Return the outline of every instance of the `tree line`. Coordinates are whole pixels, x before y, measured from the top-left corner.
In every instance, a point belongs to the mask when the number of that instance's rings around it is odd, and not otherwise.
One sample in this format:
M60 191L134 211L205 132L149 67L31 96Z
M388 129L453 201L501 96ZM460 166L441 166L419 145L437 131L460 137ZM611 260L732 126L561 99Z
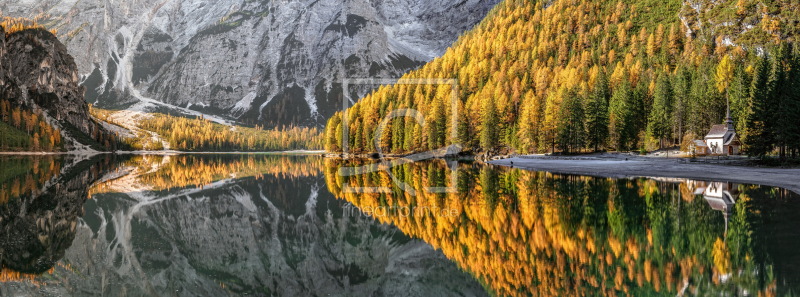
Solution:
M736 127L749 154L761 156L777 152L782 156L797 155L800 146L795 115L800 113L797 92L792 92L798 78L796 71L797 49L791 45L799 18L789 4L775 3L764 4L742 0L741 7L730 4L697 10L704 15L689 15L680 1L665 1L659 5L643 5L646 1L556 1L548 6L539 1L509 1L499 4L481 24L464 36L441 57L408 74L404 78L457 78L458 84L457 101L451 102L451 86L421 85L382 86L345 112L336 113L329 121L325 131L325 149L334 153L343 151L343 122L348 124L348 147L352 153L376 152L411 153L457 144L472 152L513 151L523 153L650 150L687 143L694 139L702 139L712 125L724 123L729 100ZM421 112L426 120L424 127L410 116L390 120L376 142L375 131L385 116L397 109L413 109ZM677 15L704 20L713 19L719 23L719 30L688 30ZM743 34L733 27L744 22L757 23ZM698 21L692 28L705 25Z
M275 151L298 150L314 150L322 148L321 134L317 128L301 127L290 127L266 130L259 126L252 128L239 126L233 127L215 123L203 118L190 118L178 117L160 114L155 114L150 117L141 121L140 125L143 129L157 133L168 142L171 149L186 151Z
M41 112L36 111L32 112L13 105L9 100L2 99L0 102L0 121L8 126L3 129L3 132L0 136L0 150L19 150L42 151L59 151L63 150L61 131L48 124Z
M16 32L17 32L29 29L38 29L45 30L53 34L53 35L57 35L57 30L55 29L48 30L37 22L38 20L50 16L48 15L40 15L33 19L24 18L4 17L0 23L4 30L6 35L6 37Z

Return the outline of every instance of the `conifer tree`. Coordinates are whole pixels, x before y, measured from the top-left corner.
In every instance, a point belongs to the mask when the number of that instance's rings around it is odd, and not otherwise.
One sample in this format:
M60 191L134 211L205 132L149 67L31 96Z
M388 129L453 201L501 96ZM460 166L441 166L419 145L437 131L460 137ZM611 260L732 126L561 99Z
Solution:
M774 132L775 144L779 151L780 160L785 160L793 149L793 144L797 143L797 139L800 134L800 125L798 121L798 111L800 111L800 102L798 102L800 95L800 66L797 56L786 43L778 49L779 54L776 55L775 59L781 59L774 62L774 68L779 68L780 71L773 70L778 77L777 79L774 97L774 106L773 122L771 130Z
M633 95L629 84L625 82L615 89L609 103L609 125L611 146L615 147L618 151L630 149L629 145L632 140L631 136L633 127L633 112L630 105Z
M584 123L584 111L582 105L582 100L573 89L565 93L559 113L558 132L558 138L559 148L563 151L568 153L579 150L583 147L585 130Z
M664 148L664 139L669 136L672 111L672 107L673 93L670 81L663 73L657 80L653 105L649 116L648 129L647 128L649 136L659 141L659 147Z
M480 135L480 146L487 151L493 150L498 145L499 137L499 120L493 98L489 98L485 100L482 117L482 123Z
M603 71L599 77L592 93L587 102L586 113L586 125L588 137L588 144L596 151L607 142L609 131L608 127L609 123L608 104L610 96L610 92L608 88L608 79Z
M749 111L747 117L747 128L743 142L745 143L745 150L751 155L763 157L772 151L774 137L770 127L772 112L771 99L773 91L773 80L770 75L772 71L769 57L765 56L758 61L755 67L752 84L750 90L750 102Z
M750 88L752 81L752 79L746 70L740 66L734 72L734 76L728 89L728 97L730 101L731 115L735 123L735 128L737 129L737 133L741 136L745 133L747 117L750 103Z
M342 126L341 118L341 114L342 113L338 112L332 116L326 128L325 139L325 149L330 152L339 152L342 150L341 145L341 124Z

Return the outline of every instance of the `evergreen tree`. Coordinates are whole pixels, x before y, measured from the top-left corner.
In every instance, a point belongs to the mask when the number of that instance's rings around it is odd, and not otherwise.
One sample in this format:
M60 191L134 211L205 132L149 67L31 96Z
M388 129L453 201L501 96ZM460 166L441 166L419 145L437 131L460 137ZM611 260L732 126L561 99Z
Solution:
M773 118L774 123L771 129L774 133L775 141L775 145L778 147L781 160L785 160L794 148L800 136L800 125L798 122L798 112L800 112L800 75L800 64L797 56L787 44L778 49L779 54L775 56L776 61L773 67L779 69L780 71L773 70L778 77L777 78L774 97L775 103Z
M735 123L735 127L738 134L742 135L746 129L747 115L750 103L750 88L752 79L745 69L743 67L739 67L734 71L734 76L727 93L730 101L731 115Z
M413 151L414 149L415 134L415 129L419 126L415 120L407 116L405 119L406 122L405 127L405 133L403 145L402 149L406 152Z
M684 142L684 135L686 131L686 123L690 109L691 97L691 75L685 67L682 67L677 70L675 75L673 78L673 111L673 130L677 137L677 142L682 143Z
M724 120L726 101L723 96L719 93L713 78L714 74L714 70L716 66L710 63L706 63L700 67L700 70L694 73L690 98L690 114L688 118L689 128L695 135L706 135L709 129L712 125L719 124Z
M615 147L619 151L630 149L630 144L634 137L632 132L633 118L634 115L630 105L632 101L633 94L629 84L625 82L615 89L609 103L609 125L611 146Z
M650 137L658 140L660 148L664 148L664 139L669 136L672 111L672 103L673 93L670 81L665 75L660 75L657 81L653 104L649 118L648 126L647 130Z
M431 113L429 115L426 121L427 125L428 139L428 147L431 149L436 149L444 146L447 137L448 127L448 123L445 108L442 97L438 97L434 99Z
M480 145L484 150L489 151L493 149L498 145L499 139L499 120L493 98L485 100L483 112L481 120L482 124L480 135Z
M796 158L800 157L800 124L798 124L798 117L800 117L800 53L797 48L792 52L791 65L791 70L789 80L789 90L787 93L786 106L788 117L782 119L781 123L779 123L780 127L786 127L788 136L787 139L787 145L792 157Z
M475 145L473 145L475 137L467 117L462 115L457 120L457 138L456 143L466 149L472 148Z
M588 144L596 151L607 142L609 134L609 122L608 105L610 96L610 92L608 86L608 79L605 72L601 72L593 91L586 104L586 124L588 140Z
M630 96L628 105L630 109L629 128L629 136L631 148L637 147L644 144L649 117L648 116L653 104L653 96L650 95L650 83L642 79L633 89L632 96Z
M392 137L391 152L398 153L402 152L403 142L404 144L405 124L405 113L403 113L404 116L393 120L392 131Z
M575 91L568 91L565 98L562 99L562 103L559 114L558 133L558 138L559 148L563 151L569 153L581 149L584 144L584 135L585 131L584 122L584 112L581 98L577 95Z
M771 99L773 95L774 81L769 57L763 56L755 66L752 84L750 90L750 103L745 136L743 140L747 153L756 156L765 156L773 150L774 136L770 126L772 114Z
M538 137L540 125L540 113L538 101L535 97L532 91L528 91L524 97L521 108L522 112L520 118L518 137L520 143L518 149L524 153L533 153L537 151L539 142L538 141Z

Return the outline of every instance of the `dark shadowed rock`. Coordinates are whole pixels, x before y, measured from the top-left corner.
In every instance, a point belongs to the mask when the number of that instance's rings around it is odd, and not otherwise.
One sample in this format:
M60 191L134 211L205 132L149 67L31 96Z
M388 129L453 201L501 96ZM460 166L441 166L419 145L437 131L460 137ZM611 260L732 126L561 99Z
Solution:
M41 111L50 124L60 128L66 135L68 149L73 149L88 142L91 135L105 133L103 128L91 119L84 97L85 88L81 86L77 67L72 56L68 52L67 48L50 32L39 29L27 29L8 35L0 33L0 98L10 99L15 106L20 106L26 110Z

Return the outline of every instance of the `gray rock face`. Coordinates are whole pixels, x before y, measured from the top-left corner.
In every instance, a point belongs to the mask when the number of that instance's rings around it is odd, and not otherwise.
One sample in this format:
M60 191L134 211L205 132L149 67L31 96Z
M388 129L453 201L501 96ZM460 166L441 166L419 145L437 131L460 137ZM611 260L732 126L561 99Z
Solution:
M119 105L141 98L150 98L170 104L237 119L242 122L264 124L270 126L290 124L319 125L341 106L342 87L340 83L344 77L362 77L395 78L441 54L459 35L479 22L498 0L302 0L240 1L153 0L105 2L68 0L7 0L0 4L0 8L6 15L21 16L40 15L46 24L58 29L78 64L87 88L87 100L102 105ZM362 95L368 90L362 87L351 95Z
M52 33L43 30L29 29L11 34L7 37L0 27L0 97L10 99L13 105L29 110L41 111L49 123L62 129L66 136L68 149L75 149L86 144L94 136L108 133L103 128L91 119L84 97L84 87L80 85L78 69L67 49Z

